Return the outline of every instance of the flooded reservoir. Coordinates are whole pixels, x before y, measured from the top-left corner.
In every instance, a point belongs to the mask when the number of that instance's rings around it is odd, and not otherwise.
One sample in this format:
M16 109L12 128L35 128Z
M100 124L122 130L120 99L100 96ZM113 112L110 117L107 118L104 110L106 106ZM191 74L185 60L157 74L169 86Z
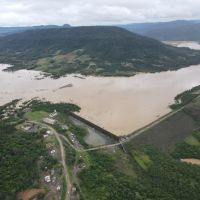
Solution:
M164 43L174 46L179 47L187 47L191 49L200 50L200 43L199 42L191 41L165 41Z
M0 87L0 105L4 104L16 98L23 98L25 101L35 97L43 98L55 102L70 102L78 104L82 108L80 114L83 117L92 122L117 135L129 134L135 130L144 126L162 116L170 111L168 107L173 101L174 98L177 94L200 84L200 65L192 66L175 71L170 71L152 74L150 73L144 73L131 77L94 77L92 76L81 78L79 76L71 75L57 79L52 79L49 77L40 78L44 76L40 72L34 71L21 70L16 72L7 72L1 71L9 66L7 65L0 65L0 78L1 82Z

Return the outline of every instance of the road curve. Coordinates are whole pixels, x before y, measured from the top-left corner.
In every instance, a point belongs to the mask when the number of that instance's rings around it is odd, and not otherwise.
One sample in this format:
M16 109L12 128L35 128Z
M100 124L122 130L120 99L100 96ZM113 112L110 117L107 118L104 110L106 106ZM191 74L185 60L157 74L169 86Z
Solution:
M59 143L61 153L62 163L64 171L65 179L66 179L67 189L66 196L65 200L70 200L71 187L72 187L70 179L68 172L67 165L66 166L65 152L63 144L58 133L55 131L54 133Z
M32 121L30 121L36 124L38 124L52 131L53 134L55 135L60 147L61 157L63 169L64 174L66 183L67 185L67 189L65 197L65 200L70 200L71 194L71 188L72 186L66 163L66 159L64 147L59 135L55 129L48 125L43 123Z

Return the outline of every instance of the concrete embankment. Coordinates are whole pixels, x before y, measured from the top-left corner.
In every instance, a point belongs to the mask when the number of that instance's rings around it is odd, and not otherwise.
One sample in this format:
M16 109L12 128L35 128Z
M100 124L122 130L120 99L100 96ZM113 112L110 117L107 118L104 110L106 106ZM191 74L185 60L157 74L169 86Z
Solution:
M97 125L89 121L74 113L65 111L70 115L70 116L82 122L95 129L104 134L108 136L116 141L119 141L120 138L112 133L106 130L101 127L100 127Z

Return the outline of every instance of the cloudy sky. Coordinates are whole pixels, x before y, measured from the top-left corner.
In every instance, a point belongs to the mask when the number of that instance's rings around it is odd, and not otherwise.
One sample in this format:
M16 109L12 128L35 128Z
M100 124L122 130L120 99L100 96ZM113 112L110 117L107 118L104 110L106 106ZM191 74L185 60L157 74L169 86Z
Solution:
M15 26L28 25L51 24L64 24L68 23L74 25L92 25L115 24L135 22L156 21L163 21L179 19L200 19L200 0L0 0L0 26Z

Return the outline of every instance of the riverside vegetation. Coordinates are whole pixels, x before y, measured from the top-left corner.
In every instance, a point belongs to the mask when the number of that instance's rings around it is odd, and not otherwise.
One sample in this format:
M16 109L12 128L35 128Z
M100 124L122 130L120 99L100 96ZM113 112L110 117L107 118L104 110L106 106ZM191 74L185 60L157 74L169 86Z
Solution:
M85 163L85 168L77 172L76 182L77 190L77 199L98 200L144 200L186 200L191 199L198 200L200 189L200 167L182 162L179 159L192 158L200 159L200 132L198 128L188 133L187 137L178 141L176 144L171 143L171 148L167 148L164 152L153 145L144 145L134 146L134 139L125 144L126 153L123 152L121 148L115 147L103 150L83 152L75 152L66 142L65 146L66 156L66 163L72 171L74 163ZM1 122L1 145L4 150L1 153L2 164L0 170L2 179L0 184L1 192L1 197L5 199L14 199L16 191L18 191L37 186L37 178L39 175L37 169L37 162L38 156L45 153L45 151L41 137L39 134L31 135L20 132L13 127L18 123L11 125L12 120L5 122ZM48 102L39 102L35 100L32 106L32 112L44 111L47 112L52 112L55 108L62 112L61 119L70 123L66 113L63 113L65 104L51 104ZM200 98L191 99L187 106L185 106L184 111L190 114L195 121L198 127L200 124ZM82 139L83 146L86 132L73 126L70 128L74 133L79 132L78 139ZM184 93L184 95L190 96L193 93L198 94L199 88L196 88ZM66 104L70 107L65 107L72 111L80 110L76 105ZM61 134L68 136L66 132L62 132ZM13 173L15 176L16 181L13 181ZM182 93L177 98L184 97ZM9 164L16 163L13 165Z

